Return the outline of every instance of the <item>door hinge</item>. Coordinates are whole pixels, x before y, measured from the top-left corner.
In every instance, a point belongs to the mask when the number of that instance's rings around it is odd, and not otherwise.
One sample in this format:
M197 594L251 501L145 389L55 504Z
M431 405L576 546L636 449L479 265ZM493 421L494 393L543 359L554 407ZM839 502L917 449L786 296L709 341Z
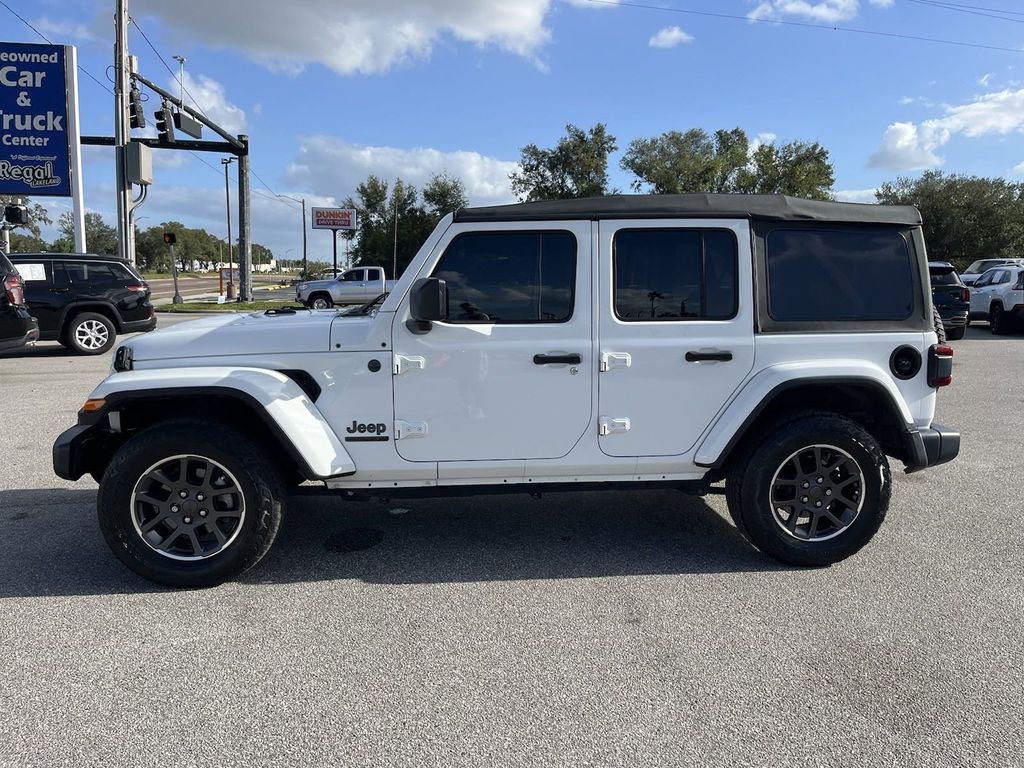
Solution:
M626 432L630 430L631 426L631 422L628 417L618 418L604 417L600 417L599 422L599 435L606 435L617 432Z
M396 353L393 357L393 375L400 375L412 370L423 370L425 367L425 358L421 356L404 356Z
M631 368L631 355L628 353L617 353L605 352L601 354L599 367L601 372L606 372L618 368Z
M399 440L418 437L425 437L428 433L428 426L426 421L415 421L395 420L394 427L395 440Z

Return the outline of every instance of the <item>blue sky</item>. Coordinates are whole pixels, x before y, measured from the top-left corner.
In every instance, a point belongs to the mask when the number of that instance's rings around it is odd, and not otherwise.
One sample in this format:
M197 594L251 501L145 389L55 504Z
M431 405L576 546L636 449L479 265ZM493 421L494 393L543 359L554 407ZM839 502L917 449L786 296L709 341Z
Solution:
M630 140L673 129L742 127L751 135L822 142L832 153L840 196L865 201L880 182L929 169L1024 178L1024 4L1011 0L648 0L645 4L738 16L738 20L580 0L295 0L289 5L273 0L132 0L129 11L169 65L174 54L186 56L186 85L204 111L234 131L250 134L254 169L264 183L254 177L254 239L293 257L302 250L298 209L273 193L304 197L313 205L342 200L367 173L419 183L443 169L464 178L474 204L510 201L507 176L525 143L554 144L569 121L583 127L605 121L623 150ZM173 218L223 235L223 178L218 155L205 155L212 169L184 152L159 152L155 184L138 214L143 227ZM53 41L79 45L80 64L105 84L111 59L113 0L4 0ZM86 206L113 219L112 164L109 150L94 148L85 153ZM79 82L83 133L112 135L112 96L84 75ZM1013 49L1002 51L775 24L772 19L952 40ZM129 37L143 74L167 87L173 79L136 28ZM39 37L1 6L7 40L39 42ZM329 234L312 232L309 239L312 257L329 253ZM627 192L632 177L618 169L618 154L611 162L613 184ZM50 206L56 218L69 201L53 199Z

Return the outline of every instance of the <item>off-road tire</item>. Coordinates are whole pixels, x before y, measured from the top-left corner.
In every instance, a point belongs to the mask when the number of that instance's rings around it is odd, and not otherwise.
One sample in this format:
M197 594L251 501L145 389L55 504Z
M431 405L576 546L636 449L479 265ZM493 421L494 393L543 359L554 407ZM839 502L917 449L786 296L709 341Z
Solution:
M333 308L334 304L330 294L323 292L318 292L311 295L308 301L308 306L312 309L328 309ZM315 305L319 302L323 302L323 306L319 307Z
M933 305L932 309L933 319L933 325L938 338L938 343L944 343L947 339L945 328L944 328L941 316L937 308Z
M253 567L269 550L281 526L285 509L286 489L280 473L266 452L248 437L226 424L182 419L157 424L132 437L120 447L110 462L101 481L97 502L99 524L105 538L115 555L133 571L151 581L174 587L198 588L215 586ZM185 561L171 559L155 551L144 541L133 523L135 487L142 476L162 459L184 454L202 456L220 464L236 478L244 499L245 513L237 536L228 546L206 559Z
M112 321L106 316L98 313L88 312L82 312L73 316L66 324L60 335L60 342L74 353L81 355L99 355L108 351L116 344L116 329ZM101 343L90 343L96 336L92 333L85 333L90 329L95 329L95 333L101 334L100 339L105 333L105 340Z
M838 414L826 412L809 412L778 421L761 435L747 437L756 440L731 462L726 481L726 498L730 514L740 533L759 550L784 563L800 566L828 566L853 555L868 543L884 521L891 497L891 473L887 459L877 441L858 423ZM859 466L864 478L863 503L859 512L847 528L832 538L819 541L800 540L785 532L774 515L770 496L773 477L786 458L805 447L814 445L832 445L849 454Z

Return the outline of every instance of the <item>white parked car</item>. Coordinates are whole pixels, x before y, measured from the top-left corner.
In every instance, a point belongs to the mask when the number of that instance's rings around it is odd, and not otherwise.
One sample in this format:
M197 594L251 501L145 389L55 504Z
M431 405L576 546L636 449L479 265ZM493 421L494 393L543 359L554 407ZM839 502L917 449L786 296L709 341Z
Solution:
M54 445L54 469L61 478L97 477L99 525L115 556L144 577L177 587L217 584L256 564L278 533L291 485L309 479L341 499L667 487L701 495L724 490L736 528L755 546L783 562L805 566L830 565L859 551L881 526L891 498L890 456L911 472L952 460L959 451L959 432L932 422L939 388L951 382L953 350L937 342L920 214L915 208L809 201L778 196L666 195L604 197L466 209L443 218L386 298L357 312L281 310L196 320L127 341L116 351L112 373L91 393L74 425Z
M982 274L995 267L1009 264L1012 265L1024 264L1024 260L1011 258L991 258L977 260L970 265L964 272L960 274L961 281L968 287L973 287Z
M972 319L988 319L992 333L1001 334L1008 332L1013 326L1024 327L1024 266L1011 264L990 269L980 276L971 290L970 300L971 306L970 315Z

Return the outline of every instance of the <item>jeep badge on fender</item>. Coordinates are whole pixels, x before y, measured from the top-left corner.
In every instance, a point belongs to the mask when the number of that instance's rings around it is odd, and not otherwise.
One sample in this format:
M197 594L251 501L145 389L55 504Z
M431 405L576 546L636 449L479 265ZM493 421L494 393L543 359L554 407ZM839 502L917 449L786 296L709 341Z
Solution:
M255 565L272 545L293 487L352 498L661 487L703 495L722 482L734 525L753 546L783 562L807 567L833 564L860 551L878 531L890 502L892 456L912 473L957 457L959 432L933 422L937 390L953 381L953 351L936 337L920 213L912 207L823 202L768 195L613 196L463 209L442 219L398 281L371 264L297 287L297 296L310 310L217 316L127 340L117 358L122 364L93 390L73 426L53 446L55 472L64 479L97 478L100 528L116 557L139 574L162 584L189 587L218 584ZM363 301L354 311L334 307Z

